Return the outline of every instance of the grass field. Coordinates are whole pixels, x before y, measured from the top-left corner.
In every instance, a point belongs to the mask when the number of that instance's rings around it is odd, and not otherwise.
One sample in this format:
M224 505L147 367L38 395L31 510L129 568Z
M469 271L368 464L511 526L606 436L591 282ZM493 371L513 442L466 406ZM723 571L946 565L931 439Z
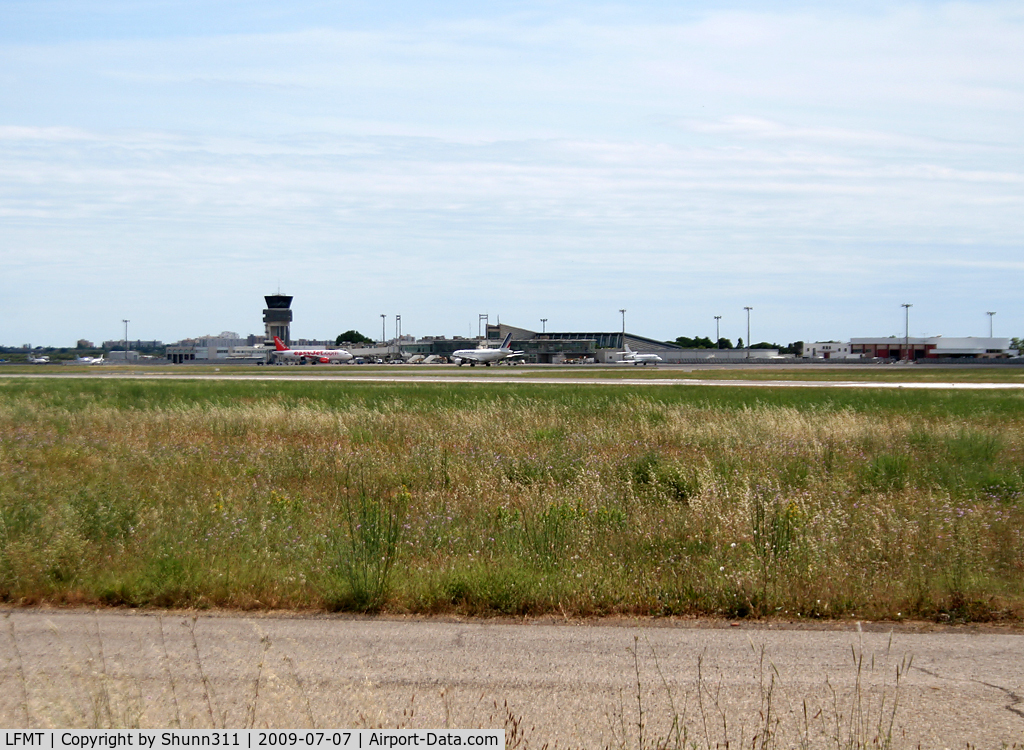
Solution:
M1014 391L956 392L711 388L475 384L387 385L352 382L69 380L36 378L0 380L0 595L7 600L170 606L289 607L434 613L599 615L612 613L807 618L933 618L944 621L1021 620L1024 609L1024 394Z

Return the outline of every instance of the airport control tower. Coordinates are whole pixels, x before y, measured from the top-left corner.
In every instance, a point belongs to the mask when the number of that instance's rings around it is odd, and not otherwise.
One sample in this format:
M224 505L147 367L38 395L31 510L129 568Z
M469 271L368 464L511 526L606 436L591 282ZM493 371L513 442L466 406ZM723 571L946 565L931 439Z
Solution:
M273 337L277 335L286 345L290 345L290 324L292 320L292 312L290 308L293 297L280 294L265 296L267 308L263 312L263 321L265 325L266 337L265 344L270 347L274 346Z

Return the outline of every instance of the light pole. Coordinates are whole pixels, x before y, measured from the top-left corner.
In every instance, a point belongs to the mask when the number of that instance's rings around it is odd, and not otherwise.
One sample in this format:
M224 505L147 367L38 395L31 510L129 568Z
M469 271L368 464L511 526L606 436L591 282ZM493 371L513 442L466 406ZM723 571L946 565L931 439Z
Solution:
M905 338L906 358L908 362L910 361L909 338L909 308L913 306L911 303L904 303L901 305L905 310Z
M750 312L753 308L750 306L745 306L744 308L747 314L747 325L746 358L749 359L750 357L751 340L750 339Z
M625 317L626 309L618 309L622 317L622 345L625 346Z
M481 320L484 324L484 334L486 334L486 328L489 323L489 314L478 314L478 338L481 338L481 330L480 326Z
M127 319L123 319L122 321L125 327L125 363L129 362L128 361L128 323L131 321Z
M381 343L383 346L386 342L386 332L385 328L386 322L386 314L380 314L382 321L382 334Z
M546 323L548 319L547 318L543 318L539 320L542 322L542 333L546 333Z
M720 349L720 339L721 341L720 332L720 325L721 315L717 315L713 317L716 321L716 349Z
M993 323L994 315L997 313L993 311L990 311L986 313L989 317L990 325L990 338L992 338L994 334L993 333Z

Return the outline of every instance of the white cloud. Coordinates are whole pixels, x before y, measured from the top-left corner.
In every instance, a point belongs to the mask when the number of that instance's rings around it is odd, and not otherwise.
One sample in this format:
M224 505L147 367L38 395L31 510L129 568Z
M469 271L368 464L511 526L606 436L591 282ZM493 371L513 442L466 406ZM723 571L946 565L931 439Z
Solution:
M4 104L0 104L0 255L6 311L27 304L23 339L44 340L50 330L66 342L87 334L60 300L77 300L82 285L106 288L145 310L164 338L196 333L163 307L169 288L214 298L203 314L233 316L242 296L256 298L284 276L311 296L334 295L326 279L345 279L346 302L358 310L405 288L395 302L424 310L424 328L438 334L481 304L507 304L507 316L546 304L552 316L579 320L607 308L648 306L630 318L640 331L674 337L659 307L706 319L709 309L759 295L758 310L789 306L817 322L823 287L845 300L833 333L793 330L796 313L779 314L778 340L863 334L843 328L857 306L912 290L925 297L967 293L1024 313L1016 297L1024 223L1024 148L1019 143L1024 107L1024 23L1018 6L981 4L900 6L880 10L706 11L664 22L620 12L431 20L418 24L320 25L245 33L0 44ZM936 307L937 325L955 333L956 311ZM247 328L234 318L204 324L202 329ZM31 290L43 285L56 292L43 304Z

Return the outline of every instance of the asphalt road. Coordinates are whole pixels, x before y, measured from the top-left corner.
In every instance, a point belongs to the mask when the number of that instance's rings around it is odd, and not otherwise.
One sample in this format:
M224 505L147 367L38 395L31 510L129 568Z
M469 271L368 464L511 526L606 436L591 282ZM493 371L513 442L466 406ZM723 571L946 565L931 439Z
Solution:
M0 642L0 721L8 728L135 726L150 727L505 727L510 740L521 739L520 747L642 747L670 736L675 723L699 747L750 747L758 732L775 732L780 747L865 747L891 733L896 748L1024 747L1024 634L947 628L928 632L902 627L808 629L715 623L564 623L458 622L314 616L199 615L112 611L14 609L5 611Z

